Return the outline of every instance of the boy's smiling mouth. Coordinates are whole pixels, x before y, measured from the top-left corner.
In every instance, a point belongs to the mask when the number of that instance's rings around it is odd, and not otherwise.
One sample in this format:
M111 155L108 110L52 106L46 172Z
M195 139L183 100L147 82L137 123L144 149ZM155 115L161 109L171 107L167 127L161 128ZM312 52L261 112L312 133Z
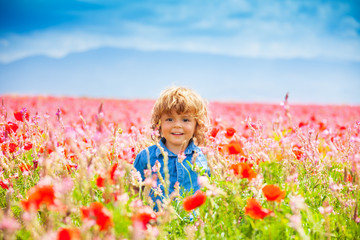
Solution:
M170 133L173 135L183 135L185 133Z

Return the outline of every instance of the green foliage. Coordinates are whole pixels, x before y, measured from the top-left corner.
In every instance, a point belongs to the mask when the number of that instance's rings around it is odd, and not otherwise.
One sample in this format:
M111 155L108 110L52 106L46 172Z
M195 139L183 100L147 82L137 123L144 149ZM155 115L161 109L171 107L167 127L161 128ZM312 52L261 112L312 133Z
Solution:
M24 228L16 232L16 239L19 240L26 240L31 239L31 234L30 230L28 230Z

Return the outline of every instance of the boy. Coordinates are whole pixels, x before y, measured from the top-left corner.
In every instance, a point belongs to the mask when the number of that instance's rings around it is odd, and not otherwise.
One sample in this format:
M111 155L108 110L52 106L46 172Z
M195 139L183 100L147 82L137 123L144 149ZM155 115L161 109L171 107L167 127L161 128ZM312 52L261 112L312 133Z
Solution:
M201 150L196 144L203 144L205 139L206 127L208 119L206 102L200 96L193 91L189 89L181 87L173 87L164 91L155 103L153 108L151 122L153 130L159 129L158 143L143 150L137 155L133 165L140 173L143 181L145 180L144 171L150 165L152 170L158 160L160 164L160 172L162 179L166 180L164 168L167 159L167 164L169 180L169 189L165 189L158 175L157 180L157 186L160 187L162 194L155 194L154 189L151 190L150 195L155 203L165 197L168 192L169 196L174 190L175 183L179 182L180 192L181 196L185 192L195 192L200 189L197 179L198 174L191 169L194 161L196 165L201 167L208 172L207 160ZM152 171L152 174L157 174L156 172Z

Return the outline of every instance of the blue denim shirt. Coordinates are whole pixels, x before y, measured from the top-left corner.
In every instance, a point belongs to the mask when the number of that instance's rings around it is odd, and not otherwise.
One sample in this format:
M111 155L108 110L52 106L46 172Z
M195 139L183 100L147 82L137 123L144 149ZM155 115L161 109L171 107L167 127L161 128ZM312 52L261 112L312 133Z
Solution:
M169 187L169 195L174 191L174 184L179 181L180 193L182 195L186 192L194 191L193 193L200 189L200 187L197 180L198 176L197 172L196 172L191 169L192 165L192 158L195 151L198 155L195 161L196 165L201 167L206 170L206 173L209 174L208 164L206 159L200 148L191 141L188 146L185 150L184 153L186 157L181 164L178 160L178 156L166 148L165 143L166 139L162 138L159 143L160 145L168 155L168 166L170 186ZM140 173L143 181L145 179L144 170L148 168L148 161L150 161L151 169L155 164L158 160L161 166L159 170L164 180L165 179L164 170L164 158L160 150L157 145L153 145L148 148L149 156L145 148L136 157L134 162L134 166ZM155 203L157 199L163 199L159 196L155 197L153 190L149 193ZM164 188L158 177L157 181L157 185L160 186L164 196L165 194ZM157 173L152 171L152 174L157 174Z

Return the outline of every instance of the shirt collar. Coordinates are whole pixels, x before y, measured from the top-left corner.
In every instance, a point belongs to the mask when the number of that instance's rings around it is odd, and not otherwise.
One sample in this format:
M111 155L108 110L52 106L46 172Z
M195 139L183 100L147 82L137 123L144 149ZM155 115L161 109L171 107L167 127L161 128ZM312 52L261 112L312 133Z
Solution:
M195 150L195 152L199 152L200 150L200 148L194 144L193 140L191 139L189 144L187 148L185 149L184 154L187 155L192 154ZM168 156L174 156L176 157L177 155L170 151L165 145L166 140L165 138L161 138L160 142L159 140L159 144L164 150L164 151L168 153ZM161 151L159 147L156 150L156 155L158 158L161 154Z

